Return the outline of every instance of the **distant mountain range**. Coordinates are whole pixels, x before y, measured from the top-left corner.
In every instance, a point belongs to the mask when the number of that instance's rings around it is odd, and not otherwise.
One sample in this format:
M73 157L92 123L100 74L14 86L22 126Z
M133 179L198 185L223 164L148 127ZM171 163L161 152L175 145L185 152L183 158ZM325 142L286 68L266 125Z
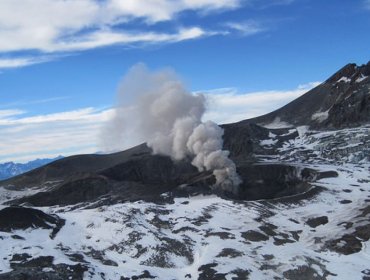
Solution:
M38 159L30 161L26 163L20 163L8 162L0 164L0 180L2 180L10 178L29 171L42 166L59 159L63 158L63 156L59 156L55 158Z

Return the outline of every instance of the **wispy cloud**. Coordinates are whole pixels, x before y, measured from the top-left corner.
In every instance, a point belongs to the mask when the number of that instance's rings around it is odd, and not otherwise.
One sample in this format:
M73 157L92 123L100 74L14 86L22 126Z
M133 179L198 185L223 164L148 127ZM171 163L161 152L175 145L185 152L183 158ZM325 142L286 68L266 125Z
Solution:
M60 154L67 155L82 153L92 153L99 150L98 140L101 129L114 114L114 109L82 108L81 109L51 114L27 116L26 112L16 109L0 110L0 162L12 160L17 161L25 161L40 157L53 157ZM299 86L294 89L282 91L241 92L233 88L228 88L203 91L208 100L208 110L204 118L206 120L211 120L221 123L228 123L265 114L282 106L303 94L319 83L315 82ZM134 138L129 140L130 145L139 144Z
M85 108L77 110L57 113L52 114L40 115L28 117L18 118L13 118L14 116L18 116L19 114L10 115L11 118L0 118L0 126L12 126L21 125L34 124L38 124L43 123L41 124L60 122L65 122L72 121L77 122L79 121L90 120L92 116L96 115L98 110L94 108L90 107L91 108Z
M129 32L115 31L109 29L99 30L93 33L90 33L77 39L73 38L50 45L45 47L44 51L77 51L113 45L122 44L151 43L170 43L199 38L208 35L206 31L199 27L193 27L189 28L184 28L180 29L175 33L142 32L132 33Z
M179 13L190 10L197 11L209 11L231 9L239 6L241 0L200 0L196 1L190 0L160 0L156 1L146 0L125 1L117 0L103 0L99 1L91 0L63 0L1 0L0 6L0 51L5 52L24 50L36 50L50 52L92 48L119 43L127 43L147 41L179 41L198 37L200 29L193 27L181 29L173 33L163 33L144 31L149 29L154 23L173 20ZM135 34L125 31L113 31L113 27L128 23L134 20L138 20L144 22L146 26L141 30L136 30Z
M3 119L16 116L23 114L24 112L23 110L15 109L11 109L9 110L0 110L0 122Z
M129 0L125 1L119 0L12 0L1 0L0 5L0 56L0 69L23 67L56 59L58 54L85 50L116 45L158 44L173 43L216 35L228 35L236 33L246 36L266 30L257 21L229 22L219 30L214 26L203 26L201 18L212 13L241 8L246 3L256 3L242 0ZM179 15L188 11L192 11L201 15L197 24L185 24ZM24 57L17 55L21 51L28 51L39 55ZM165 30L156 28L158 23L165 22L169 28ZM134 22L136 29L131 29Z
M25 57L5 58L0 58L0 69L15 68L27 66L35 64L47 62L55 59L57 57L51 56L37 56L33 57Z
M253 20L248 20L250 21L238 22L229 22L225 24L228 28L234 31L236 31L240 34L244 36L252 35L262 32L266 30L266 28L261 25L262 24L258 22Z
M0 113L1 111L1 109L9 108L20 107L27 105L45 104L46 103L55 102L63 100L69 99L72 97L68 96L58 96L54 97L46 98L42 99L26 100L18 100L13 102L7 103L1 103L0 106ZM1 118L1 113L0 115Z
M230 123L259 116L270 112L281 107L300 96L320 83L319 81L299 86L297 88L289 90L281 90L279 91L275 90L255 92L249 92L243 93L233 88L218 89L203 92L206 96L208 100L208 110L203 118L206 120L212 120L218 123Z
M112 113L112 109L102 110L94 108L82 108L82 109L43 115L37 115L30 117L24 115L25 112L20 110L4 110L0 111L0 162L12 160L17 161L25 161L39 157L52 157L61 154L67 155L90 152L88 153L96 152L98 148L96 142L102 124L109 119Z

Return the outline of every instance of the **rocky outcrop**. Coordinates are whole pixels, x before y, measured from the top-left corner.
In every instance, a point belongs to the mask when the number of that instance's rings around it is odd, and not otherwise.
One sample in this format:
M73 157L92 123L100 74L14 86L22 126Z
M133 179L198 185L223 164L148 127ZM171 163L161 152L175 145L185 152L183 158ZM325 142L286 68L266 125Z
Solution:
M14 255L13 257L14 261L10 263L13 271L6 273L0 274L0 280L6 280L10 279L17 280L22 280L26 279L31 280L46 279L50 280L69 279L83 279L83 275L87 268L79 263L75 265L63 264L53 264L54 257L50 256L42 256L31 259L26 253L22 255Z
M10 232L14 230L24 230L28 228L37 228L50 229L52 230L51 237L53 238L64 224L64 220L55 215L49 215L40 210L36 209L29 208L16 206L11 206L0 210L0 231L6 232Z
M235 161L255 161L254 155L258 154L264 154L265 150L261 147L260 143L261 139L267 139L269 134L269 130L260 126L253 124L245 123L247 124L231 124L223 125L224 133L224 149L230 151L230 157Z
M255 164L253 165L245 165L238 168L238 172L242 175L243 182L240 187L240 191L237 197L238 199L247 200L274 199L289 196L291 196L307 192L312 187L310 183L320 177L320 172L307 168L301 168L296 166L283 164ZM336 175L335 171L332 175Z

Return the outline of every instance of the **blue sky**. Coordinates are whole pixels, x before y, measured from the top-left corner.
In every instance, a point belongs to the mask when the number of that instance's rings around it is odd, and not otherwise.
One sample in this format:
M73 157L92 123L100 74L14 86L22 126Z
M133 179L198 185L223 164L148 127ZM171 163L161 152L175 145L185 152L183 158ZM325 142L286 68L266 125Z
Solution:
M292 100L326 78L345 64L351 62L362 64L369 60L370 1L364 0L204 0L124 0L81 0L77 1L41 0L2 0L0 7L0 162L9 160L22 161L35 158L84 152L93 152L99 150L97 135L100 127L109 116L120 80L126 71L138 62L142 62L152 69L171 67L180 75L191 91L203 91L212 100L207 117L219 122L234 121L268 112Z

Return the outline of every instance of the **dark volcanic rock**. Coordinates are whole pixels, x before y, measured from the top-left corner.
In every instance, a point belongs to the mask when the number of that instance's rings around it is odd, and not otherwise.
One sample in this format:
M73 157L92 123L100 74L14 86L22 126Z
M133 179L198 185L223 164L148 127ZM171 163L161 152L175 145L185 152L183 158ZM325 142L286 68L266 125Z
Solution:
M19 229L36 228L53 229L52 235L53 237L57 233L64 224L64 220L55 215L49 215L45 213L40 210L30 208L20 207L8 207L0 210L0 231L10 232L10 231Z
M120 201L134 201L138 200L159 201L161 193L172 191L176 194L183 196L200 193L206 193L210 191L209 187L215 182L212 174L208 172L201 173L187 161L180 161L174 162L169 157L156 155L152 155L146 152L139 154L131 154L126 158L122 158L122 162L118 164L97 172L73 174L50 188L46 191L42 191L30 196L8 202L12 204L16 204L29 203L35 206L71 205L83 202L89 202L96 201L100 199L106 199L108 204ZM16 180L22 181L20 177ZM112 155L107 155L108 159ZM28 180L29 173L26 179Z
M246 280L250 278L248 277L250 273L250 271L245 269L237 269L233 271L230 272L232 273L236 275L237 276L235 276L230 279L235 280Z
M230 158L236 161L241 160L249 160L249 161L253 160L253 156L256 154L263 154L266 152L261 147L259 143L261 139L267 139L269 134L269 130L255 124L231 124L223 125L224 131L224 149L230 151Z
M217 280L226 280L226 277L227 273L216 273L218 272L214 269L213 268L217 266L217 263L213 263L209 264L203 265L202 266L198 268L198 270L200 273L198 279L199 280L206 280L210 279Z
M270 238L268 236L260 232L252 230L250 230L246 232L242 232L242 237L247 240L249 241L256 242L262 241L266 241Z
M15 254L13 255L11 260L9 261L11 262L15 262L26 261L31 258L32 258L32 256L26 253L22 253L24 254Z
M357 86L355 94L351 88L351 92L344 99L337 102L332 107L329 112L328 119L323 122L322 125L337 128L347 126L357 126L369 121L370 121L370 89L366 86Z
M311 267L307 266L303 265L305 266L301 266L296 269L292 269L284 272L283 274L285 278L285 279L298 280L324 280L327 278L325 277L321 277L316 270Z
M322 216L320 217L312 218L307 220L306 223L308 225L313 228L315 228L321 225L324 225L328 223L328 217L326 216Z
M102 176L98 176L94 175L89 176L87 175L81 178L75 179L71 179L61 184L57 187L50 191L36 193L36 194L13 201L11 202L20 204L26 202L36 206L70 205L78 203L91 201L104 195L108 193L113 188L113 184L110 183L107 179Z
M318 178L336 176L335 172L320 173L312 169L280 164L239 164L237 171L243 180L238 195L210 189L215 182L214 176L209 172L200 173L187 161L173 162L169 157L144 154L135 158L101 171L98 173L75 175L53 187L52 189L8 202L14 204L28 203L35 206L72 205L79 203L93 202L99 200L104 204L110 204L119 202L143 200L162 203L161 194L168 192L170 200L164 199L168 202L174 197L186 197L199 194L210 194L214 192L220 195L242 200L272 199L295 195L306 192L311 188L310 182L314 181Z
M197 169L188 162L190 161L182 161L174 162L168 156L152 155L149 154L114 166L101 172L102 175L117 181L130 181L139 182L145 184L157 185L162 184L176 186L185 182L184 181L189 179L189 174L197 174Z
M279 164L255 164L253 165L249 164L239 166L237 170L243 181L240 186L240 190L237 198L244 200L272 199L299 194L307 191L312 187L309 183L320 177L320 172L307 168L302 168L289 165ZM335 172L331 175L337 175Z
M340 238L333 240L327 242L327 246L329 249L345 255L347 255L359 252L362 250L362 241L368 241L370 238L370 224L366 224L366 225L359 226L355 228L355 230L350 233L346 234L345 234Z
M225 257L234 258L239 257L244 255L245 254L241 252L232 248L225 248L215 257Z
M174 264L169 261L168 256L168 252L169 254L181 257L185 257L189 263L193 263L194 261L192 250L190 246L185 242L181 242L177 240L165 237L160 237L162 244L155 247L155 252L148 260L143 263L145 265L165 268L169 268L174 267Z
M360 240L357 238L355 234L346 234L341 237L341 238L334 240L328 241L327 245L330 250L335 251L341 254L348 255L360 252L362 248L362 244Z
M350 200L342 200L340 201L339 202L339 203L344 204L349 204L353 202Z
M72 265L62 264L58 264L54 265L53 262L54 257L50 256L42 256L29 260L27 258L20 262L15 262L11 263L11 267L13 271L6 273L0 274L0 280L6 280L10 279L19 280L37 280L41 279L50 280L71 279L82 280L84 272L88 269L80 264Z
M157 278L153 276L146 270L144 271L143 272L143 273L137 276L133 276L132 275L131 280L144 279L152 279Z

